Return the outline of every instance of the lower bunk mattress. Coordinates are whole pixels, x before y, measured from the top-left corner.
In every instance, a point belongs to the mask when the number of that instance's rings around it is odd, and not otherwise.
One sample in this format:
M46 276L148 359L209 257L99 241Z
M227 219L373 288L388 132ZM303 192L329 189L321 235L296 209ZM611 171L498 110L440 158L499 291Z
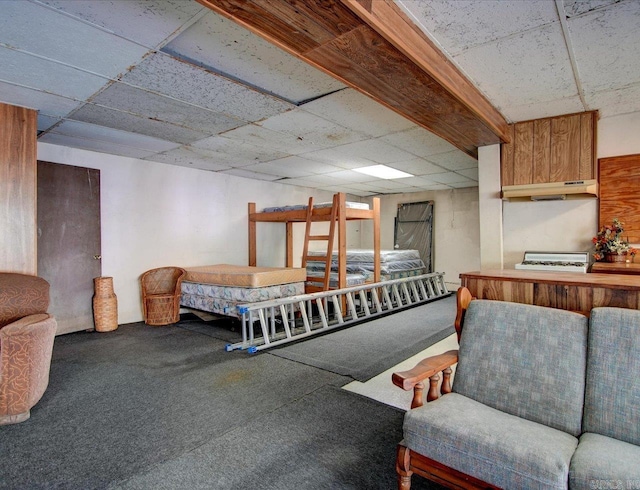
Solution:
M304 294L304 282L306 278L306 271L302 268L275 268L239 266L224 264L209 266L186 268L186 274L182 283L181 298L181 306L200 310L226 316L242 317L237 311L236 305L272 300L300 294Z

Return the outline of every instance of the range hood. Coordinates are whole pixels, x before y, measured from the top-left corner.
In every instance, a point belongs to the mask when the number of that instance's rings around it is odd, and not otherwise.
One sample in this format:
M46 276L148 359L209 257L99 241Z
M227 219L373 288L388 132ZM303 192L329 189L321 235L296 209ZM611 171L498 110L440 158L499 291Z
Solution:
M553 183L533 184L502 186L502 199L510 201L534 201L575 199L598 198L598 184L596 180L578 180Z

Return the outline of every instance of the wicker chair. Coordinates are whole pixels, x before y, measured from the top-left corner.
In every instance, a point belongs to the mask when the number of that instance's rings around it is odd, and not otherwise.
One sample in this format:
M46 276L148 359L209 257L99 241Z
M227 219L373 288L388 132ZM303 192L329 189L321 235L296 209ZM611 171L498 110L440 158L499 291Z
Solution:
M155 326L168 325L179 321L181 285L182 280L185 274L185 270L178 267L163 267L146 271L141 277L142 299L144 320L146 324Z
M49 305L49 283L40 277L15 273L0 273L0 425L12 424L22 422L29 418L31 408L41 399L48 385L51 360L57 324L54 317L46 313Z

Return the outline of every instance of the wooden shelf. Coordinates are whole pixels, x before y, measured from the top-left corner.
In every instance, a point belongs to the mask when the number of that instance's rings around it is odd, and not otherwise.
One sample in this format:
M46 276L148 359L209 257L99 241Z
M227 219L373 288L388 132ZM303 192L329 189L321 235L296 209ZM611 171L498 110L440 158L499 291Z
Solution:
M612 274L640 275L640 263L628 262L630 263L623 263L595 262L592 266L590 271L591 273Z

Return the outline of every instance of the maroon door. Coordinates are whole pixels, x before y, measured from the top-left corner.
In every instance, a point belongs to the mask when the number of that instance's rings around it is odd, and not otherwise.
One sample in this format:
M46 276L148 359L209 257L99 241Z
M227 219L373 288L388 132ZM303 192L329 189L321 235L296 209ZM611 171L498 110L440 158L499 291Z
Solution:
M37 175L38 274L51 284L51 302L49 312L57 318L59 334L94 328L92 306L93 288L93 278L101 275L100 192L100 170L38 161Z

